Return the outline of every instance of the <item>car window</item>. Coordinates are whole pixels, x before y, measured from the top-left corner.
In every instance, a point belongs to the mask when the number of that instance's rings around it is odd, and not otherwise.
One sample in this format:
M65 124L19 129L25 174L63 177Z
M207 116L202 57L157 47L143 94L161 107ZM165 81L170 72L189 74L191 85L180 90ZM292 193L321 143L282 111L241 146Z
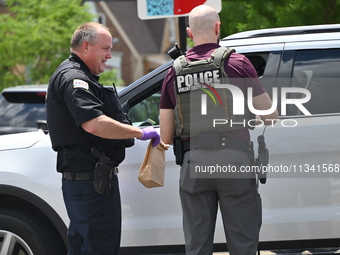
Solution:
M308 102L304 104L305 108L312 114L319 114L340 113L340 102L339 98L340 92L340 86L339 82L340 76L339 68L340 64L340 49L321 49L317 50L304 50L296 52L292 75L291 86L305 88L311 93L311 98ZM287 111L289 115L301 115L302 113L292 104ZM293 98L299 96L291 94L289 98Z
M14 98L7 98L11 101L9 101L2 95L0 95L0 127L32 127L37 128L37 120L46 120L45 109L45 103L35 103L27 102L24 103L16 101Z
M248 58L253 65L256 70L257 73L259 77L262 77L264 73L265 68L269 53L252 53L250 54L248 53L243 54Z
M130 119L134 126L142 126L159 125L159 110L160 96L160 92L158 92L153 94L149 97L140 102L129 109L128 115Z

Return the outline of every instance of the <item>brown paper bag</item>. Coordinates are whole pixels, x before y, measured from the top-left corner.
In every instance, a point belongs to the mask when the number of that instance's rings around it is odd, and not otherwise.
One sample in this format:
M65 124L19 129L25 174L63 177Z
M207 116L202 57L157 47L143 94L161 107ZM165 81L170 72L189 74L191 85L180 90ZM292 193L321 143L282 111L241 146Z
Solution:
M159 187L164 186L165 159L165 151L170 147L162 142L156 146L152 148L152 140L150 140L149 144L139 171L138 179L146 188Z

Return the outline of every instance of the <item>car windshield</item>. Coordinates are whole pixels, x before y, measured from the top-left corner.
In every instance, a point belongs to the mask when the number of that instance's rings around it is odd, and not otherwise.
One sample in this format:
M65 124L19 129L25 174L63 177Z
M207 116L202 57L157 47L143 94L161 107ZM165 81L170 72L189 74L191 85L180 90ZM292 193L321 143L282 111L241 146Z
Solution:
M46 115L45 105L43 99L45 95L35 93L35 95L39 97L39 100L30 101L20 100L24 93L11 93L4 95L0 95L0 127L32 127L37 128L37 120L46 120ZM25 93L25 95L28 99L33 93Z

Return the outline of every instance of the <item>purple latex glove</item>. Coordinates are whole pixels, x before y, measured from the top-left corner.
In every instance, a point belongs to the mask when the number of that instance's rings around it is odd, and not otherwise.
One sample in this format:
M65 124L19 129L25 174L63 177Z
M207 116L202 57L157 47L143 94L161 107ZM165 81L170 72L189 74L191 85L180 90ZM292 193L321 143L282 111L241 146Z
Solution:
M142 139L141 137L140 140L146 140L153 139L152 145L153 147L157 146L160 142L160 136L158 132L156 131L154 127L147 127L142 129L143 133Z

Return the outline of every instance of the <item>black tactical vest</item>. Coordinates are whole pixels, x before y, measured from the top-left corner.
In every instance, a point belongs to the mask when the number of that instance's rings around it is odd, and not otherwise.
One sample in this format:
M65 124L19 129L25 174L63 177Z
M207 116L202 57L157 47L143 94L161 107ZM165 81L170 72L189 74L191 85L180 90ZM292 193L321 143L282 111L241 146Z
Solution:
M67 81L72 80L75 78L80 79L79 74L81 74L79 63L67 59L57 69L50 79L46 101L47 122L53 149L56 150L61 146L76 145L84 145L95 146L106 154L118 164L125 158L125 148L134 145L134 139L106 139L95 136L78 127L66 106L63 99L59 94L58 89L60 80L63 74ZM87 82L93 92L104 104L103 114L125 124L131 124L125 113L123 113L118 97L113 89L104 87L96 81ZM89 77L84 74L83 80L88 81ZM61 123L60 119L64 119Z

